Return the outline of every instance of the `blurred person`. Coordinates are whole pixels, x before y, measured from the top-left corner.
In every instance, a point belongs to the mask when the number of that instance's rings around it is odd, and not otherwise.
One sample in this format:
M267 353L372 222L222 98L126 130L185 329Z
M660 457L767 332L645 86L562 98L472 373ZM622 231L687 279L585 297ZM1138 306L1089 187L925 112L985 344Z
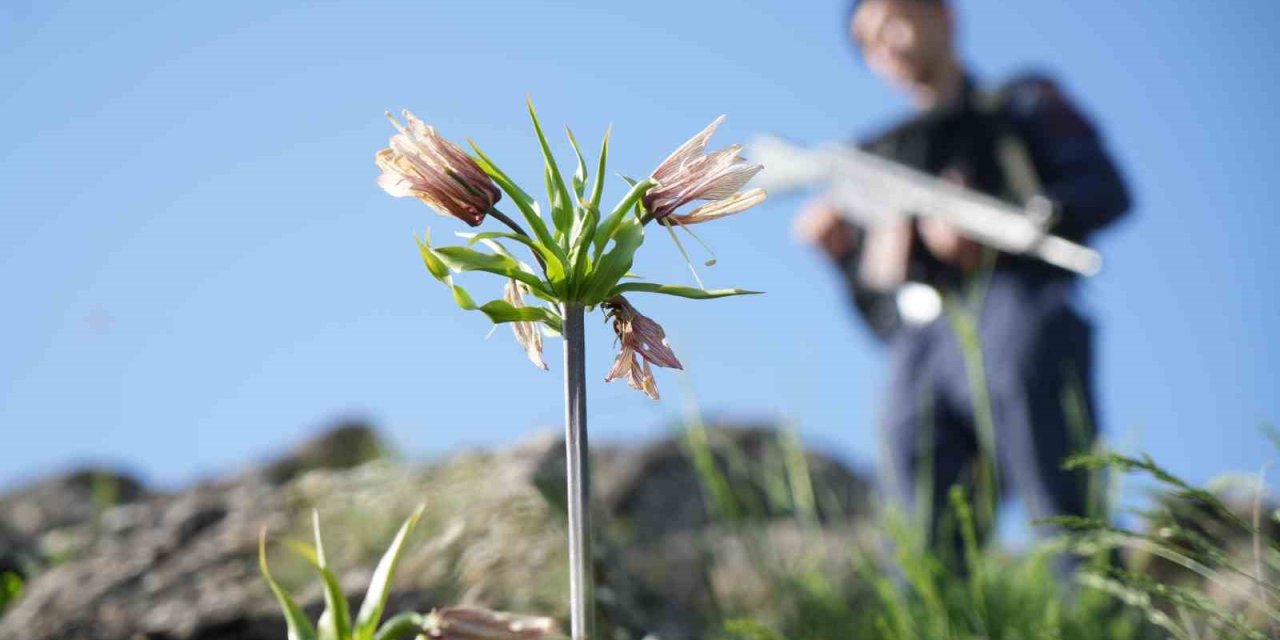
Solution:
M954 550L954 530L946 530L950 487L966 485L972 503L981 459L979 408L949 302L971 302L995 434L993 467L1003 490L1015 489L1033 518L1089 513L1089 482L1084 473L1061 469L1064 457L1091 449L1097 433L1092 380L1093 327L1074 302L1075 276L1036 259L995 252L935 218L909 220L863 229L844 221L831 204L820 198L809 203L795 220L796 234L819 247L845 277L861 318L888 347L891 375L882 421L889 491L909 508L922 509L929 519L932 544ZM1093 125L1052 80L1038 74L1021 77L993 89L981 88L956 54L954 8L944 0L854 0L848 15L849 35L870 70L906 95L916 110L910 117L861 146L870 152L1022 206L1037 195L1051 200L1056 214L1046 231L1080 243L1121 217L1131 207L1128 191ZM976 300L965 294L976 286L982 293ZM989 536L993 512L981 532Z

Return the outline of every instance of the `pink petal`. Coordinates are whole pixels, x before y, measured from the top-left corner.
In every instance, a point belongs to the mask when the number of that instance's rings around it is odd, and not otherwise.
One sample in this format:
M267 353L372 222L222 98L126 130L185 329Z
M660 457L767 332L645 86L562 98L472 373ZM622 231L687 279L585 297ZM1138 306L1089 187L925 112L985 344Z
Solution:
M679 147L659 165L652 175L661 182L664 178L668 178L670 173L676 170L692 159L703 154L708 140L726 117L722 115L713 120L710 124Z

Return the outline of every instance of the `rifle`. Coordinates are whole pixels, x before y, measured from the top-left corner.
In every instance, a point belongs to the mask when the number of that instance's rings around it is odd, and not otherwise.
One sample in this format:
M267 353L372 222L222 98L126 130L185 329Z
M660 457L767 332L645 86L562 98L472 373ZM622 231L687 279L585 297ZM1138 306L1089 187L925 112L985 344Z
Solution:
M1054 204L1046 198L1035 196L1022 208L850 146L836 144L806 149L775 137L761 136L752 145L752 158L766 167L755 179L757 185L775 194L824 184L829 187L832 202L847 220L863 228L872 228L913 216L933 216L950 224L980 243L1010 253L1031 256L1080 275L1091 276L1099 272L1103 261L1098 251L1046 232L1054 218Z

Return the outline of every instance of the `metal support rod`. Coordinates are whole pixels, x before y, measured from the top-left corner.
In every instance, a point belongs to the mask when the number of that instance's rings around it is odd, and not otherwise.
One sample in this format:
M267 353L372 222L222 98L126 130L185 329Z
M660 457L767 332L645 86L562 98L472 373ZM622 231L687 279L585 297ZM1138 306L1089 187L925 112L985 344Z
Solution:
M563 303L563 319L566 425L566 459L570 576L570 612L572 640L591 640L595 638L594 583L589 510L590 489L586 405L584 324L584 308L581 304Z

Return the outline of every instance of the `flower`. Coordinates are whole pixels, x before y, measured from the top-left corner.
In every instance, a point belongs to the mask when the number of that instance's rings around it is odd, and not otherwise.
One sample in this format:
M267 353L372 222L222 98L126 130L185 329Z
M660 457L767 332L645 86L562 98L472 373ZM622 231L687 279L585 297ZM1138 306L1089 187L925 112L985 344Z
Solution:
M435 611L428 615L423 630L427 638L435 640L535 640L559 635L559 630L554 620L548 617L520 615L473 608L453 607Z
M543 343L537 322L520 321L511 323L516 340L525 350L528 357L534 365L544 370L548 368L542 357ZM523 286L513 279L509 279L504 289L504 300L515 308L525 307L523 295Z
M738 192L763 166L748 164L740 155L742 146L734 145L706 154L706 143L725 117L721 115L703 130L686 142L661 163L651 176L658 184L646 192L643 201L646 208L655 219L661 220L671 215L680 207L697 200L713 201L673 220L685 224L697 223L737 213L762 201L766 194L762 189L753 189L744 193Z
M727 198L700 206L685 214L672 214L666 219L673 224L686 225L710 221L741 212L758 204L766 199L767 194L763 188L756 188L745 192L737 193Z
M638 312L625 298L618 296L601 305L608 311L605 317L613 319L613 325L621 346L621 350L606 377L606 382L626 376L630 386L641 391L650 398L656 400L660 398L650 365L682 370L683 366L667 344L664 331L659 324Z
M455 217L474 227L480 225L489 209L501 199L501 193L481 167L459 147L440 136L435 130L405 110L406 127L388 112L387 117L400 133L390 138L390 147L376 153L376 163L382 172L378 179L378 185L393 197L415 197L442 214Z

